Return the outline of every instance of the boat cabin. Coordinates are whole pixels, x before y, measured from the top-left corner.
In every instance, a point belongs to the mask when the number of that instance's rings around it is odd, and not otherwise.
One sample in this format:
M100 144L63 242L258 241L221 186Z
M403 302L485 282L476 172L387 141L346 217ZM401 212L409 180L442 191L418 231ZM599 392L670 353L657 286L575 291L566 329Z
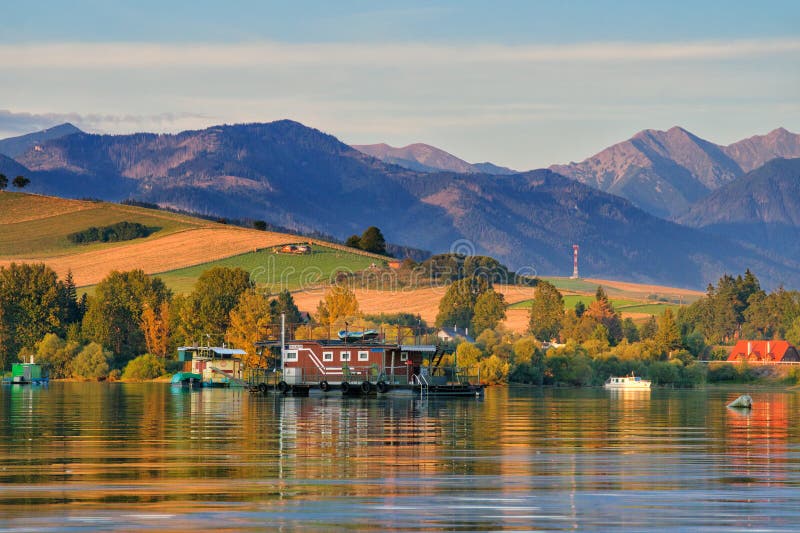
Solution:
M289 341L283 355L283 377L287 384L318 384L324 381L328 384L375 382L381 380L391 383L409 383L424 370L424 361L431 358L437 351L436 345L410 345L394 344L377 341L351 341L346 340L297 340Z
M241 380L243 373L242 356L246 355L245 350L222 347L198 346L186 346L178 348L178 360L184 362L184 371L202 376L203 384L222 385Z

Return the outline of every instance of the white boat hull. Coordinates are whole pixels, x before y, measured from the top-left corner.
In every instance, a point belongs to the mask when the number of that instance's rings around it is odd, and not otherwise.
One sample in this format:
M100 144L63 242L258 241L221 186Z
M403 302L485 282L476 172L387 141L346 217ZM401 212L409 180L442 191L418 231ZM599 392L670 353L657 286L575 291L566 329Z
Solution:
M617 377L612 376L604 383L604 388L608 389L625 390L648 390L651 386L651 381L642 379L642 378L633 376Z

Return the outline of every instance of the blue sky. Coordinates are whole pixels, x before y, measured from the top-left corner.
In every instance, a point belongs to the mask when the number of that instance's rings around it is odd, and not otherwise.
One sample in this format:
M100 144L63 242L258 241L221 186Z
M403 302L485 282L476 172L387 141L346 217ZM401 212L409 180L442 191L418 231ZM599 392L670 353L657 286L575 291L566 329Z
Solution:
M800 123L800 1L729 2L557 1L346 2L298 1L287 3L228 1L41 1L5 4L0 39L0 136L13 135L69 119L87 130L100 132L175 131L225 122L246 122L293 118L352 143L386 142L396 145L427 141L472 162L488 160L522 169L581 159L644 128L665 129L678 124L714 142L726 143L782 126L798 132Z

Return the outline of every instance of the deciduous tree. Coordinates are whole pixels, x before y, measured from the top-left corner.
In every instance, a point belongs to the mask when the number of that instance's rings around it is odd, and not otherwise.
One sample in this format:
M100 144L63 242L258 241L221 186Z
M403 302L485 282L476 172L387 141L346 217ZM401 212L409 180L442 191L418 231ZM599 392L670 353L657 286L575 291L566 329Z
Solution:
M144 335L145 345L148 353L165 359L168 353L170 329L170 302L164 299L156 310L145 302L141 315L140 326Z
M474 308L478 297L491 288L488 279L481 277L469 277L451 283L440 302L436 322L437 327L451 327L468 328L474 315Z
M91 342L80 351L73 361L71 367L73 377L87 379L97 380L108 376L110 367L109 365L113 355L111 352L107 351L99 344L95 342Z
M12 264L8 267L0 267L0 318L2 322L0 334L5 336L4 353L0 354L0 359L7 362L17 355L22 347L31 348L48 333L63 335L69 320L67 289L63 282L59 281L54 271L43 264Z
M263 294L255 290L251 289L241 295L237 304L230 313L230 324L225 335L225 340L238 348L245 350L247 354L243 361L246 366L255 367L266 367L266 362L257 352L255 344L260 338L263 328L275 321L269 299Z
M498 323L506 318L506 306L503 294L497 292L492 289L490 289L477 297L474 308L474 315L472 321L472 330L474 335L478 335L483 331L487 329L494 329Z
M529 319L529 330L538 340L545 341L557 338L562 328L564 317L564 303L562 295L555 286L545 280L539 280L534 292L534 298L531 307Z
M221 341L230 324L230 312L237 304L241 295L248 290L253 288L253 284L248 273L241 268L215 267L202 273L196 283L194 289L181 309L181 336L186 342L212 339L217 343Z
M103 346L108 346L118 359L120 366L132 357L146 350L145 339L141 326L142 313L146 306L156 309L171 298L171 293L160 278L147 276L141 269L124 272L113 271L96 286L94 295L89 301L88 309L83 321L83 330L87 338Z
M324 299L320 301L317 310L317 319L320 324L329 325L335 324L339 321L359 316L359 307L357 299L354 292L345 285L332 285L326 293Z

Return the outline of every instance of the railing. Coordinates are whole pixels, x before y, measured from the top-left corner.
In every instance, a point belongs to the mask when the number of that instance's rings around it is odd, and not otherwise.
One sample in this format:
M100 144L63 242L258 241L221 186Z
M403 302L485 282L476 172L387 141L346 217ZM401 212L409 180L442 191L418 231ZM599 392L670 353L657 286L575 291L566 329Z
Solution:
M429 393L429 382L423 373L418 375L414 375L413 379L420 385L420 396L423 397Z

